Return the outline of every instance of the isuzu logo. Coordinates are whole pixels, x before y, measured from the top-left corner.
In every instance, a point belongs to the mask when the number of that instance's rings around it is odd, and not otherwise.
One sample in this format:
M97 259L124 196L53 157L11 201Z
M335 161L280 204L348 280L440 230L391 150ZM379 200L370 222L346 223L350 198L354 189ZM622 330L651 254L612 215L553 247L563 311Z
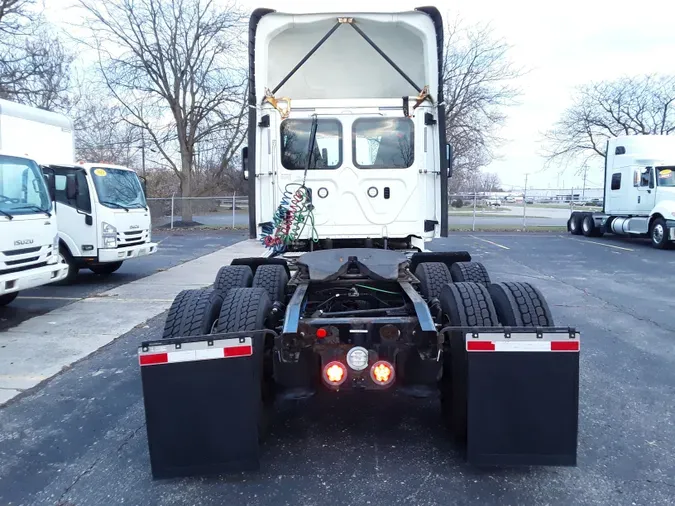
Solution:
M14 245L17 246L29 245L34 243L34 240L32 239L26 239L24 240L18 240L14 241Z
M132 225L131 224L130 229L139 229L140 227L140 225Z

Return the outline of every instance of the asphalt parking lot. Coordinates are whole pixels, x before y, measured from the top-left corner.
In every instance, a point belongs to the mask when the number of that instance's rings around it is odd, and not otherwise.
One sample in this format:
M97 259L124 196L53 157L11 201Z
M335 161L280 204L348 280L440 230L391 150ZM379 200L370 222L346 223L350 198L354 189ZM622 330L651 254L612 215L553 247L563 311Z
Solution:
M0 504L73 506L126 504L167 505L393 505L448 505L452 504L501 505L675 505L675 320L675 297L672 287L675 251L656 251L645 241L612 238L592 239L556 234L457 234L431 244L434 250L465 250L487 266L493 279L528 281L539 287L547 297L557 325L575 326L582 332L579 455L577 467L479 470L465 464L440 424L438 401L434 399L416 399L394 395L364 396L320 395L308 401L280 405L263 449L260 473L209 478L151 481L136 349L140 341L159 337L163 323L163 315L130 332L45 383L0 407Z
M0 332L15 326L30 318L53 310L76 301L108 290L204 255L246 238L248 234L242 231L214 230L203 231L193 230L184 230L172 232L153 232L153 240L160 243L158 250L155 254L125 262L117 272L109 276L99 276L86 269L81 270L74 284L67 286L49 285L21 292L19 297L9 306L0 307Z

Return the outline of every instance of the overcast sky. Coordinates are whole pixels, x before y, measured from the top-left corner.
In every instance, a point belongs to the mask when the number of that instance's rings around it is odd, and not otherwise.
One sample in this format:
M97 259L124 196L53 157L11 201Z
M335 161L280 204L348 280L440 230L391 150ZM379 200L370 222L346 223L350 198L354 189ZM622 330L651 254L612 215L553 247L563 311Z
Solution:
M509 120L500 135L508 140L501 149L502 158L485 169L498 173L504 185L522 188L526 173L530 173L528 188L568 187L582 184L572 167L559 176L557 169L543 170L543 160L540 156L542 133L554 123L569 104L574 87L592 80L603 80L648 73L675 74L675 1L569 0L562 2L539 2L491 0L457 0L438 2L399 0L340 0L332 2L316 0L239 0L245 8L268 7L281 11L300 12L332 11L338 8L344 11L401 11L424 5L435 4L448 20L458 16L468 23L490 23L496 35L512 46L511 57L514 63L530 70L517 84L523 92L519 105L509 109ZM50 16L56 20L63 19L63 11L56 13L57 8L71 4L73 0L45 0ZM599 163L588 172L589 186L602 186L602 171Z

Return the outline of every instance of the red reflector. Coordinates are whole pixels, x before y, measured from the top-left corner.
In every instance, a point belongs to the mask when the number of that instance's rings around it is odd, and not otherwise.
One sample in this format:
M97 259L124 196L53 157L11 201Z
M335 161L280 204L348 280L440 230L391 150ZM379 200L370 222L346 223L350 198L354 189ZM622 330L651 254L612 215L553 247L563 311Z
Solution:
M227 358L233 357L250 356L252 355L252 346L246 345L241 346L236 346L223 348L224 352L224 356Z
M139 355L139 361L141 366L148 365L160 364L168 362L168 353L157 353L159 354L145 355Z
M580 347L579 346L579 341L569 340L571 341L551 341L551 351L579 351Z
M322 339L326 337L327 337L328 333L326 329L324 328L319 328L318 330L317 328L316 334L317 338Z
M467 351L495 351L495 346L493 342L487 341L467 341Z

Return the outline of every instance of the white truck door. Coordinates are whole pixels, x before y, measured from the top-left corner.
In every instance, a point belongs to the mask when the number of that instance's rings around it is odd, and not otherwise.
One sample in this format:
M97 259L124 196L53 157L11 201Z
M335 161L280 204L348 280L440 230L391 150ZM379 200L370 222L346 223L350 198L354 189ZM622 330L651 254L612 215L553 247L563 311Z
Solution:
M636 189L634 196L633 206L635 210L635 214L644 216L649 215L655 204L656 200L656 193L653 167L639 167L634 169L634 185Z
M56 209L59 235L61 239L68 247L73 257L92 257L97 255L97 237L95 224L96 222L91 202L91 196L86 176L84 170L76 170L53 167L55 182ZM76 181L77 196L68 195L67 186L67 178L72 178ZM91 217L91 224L88 224L87 216Z

